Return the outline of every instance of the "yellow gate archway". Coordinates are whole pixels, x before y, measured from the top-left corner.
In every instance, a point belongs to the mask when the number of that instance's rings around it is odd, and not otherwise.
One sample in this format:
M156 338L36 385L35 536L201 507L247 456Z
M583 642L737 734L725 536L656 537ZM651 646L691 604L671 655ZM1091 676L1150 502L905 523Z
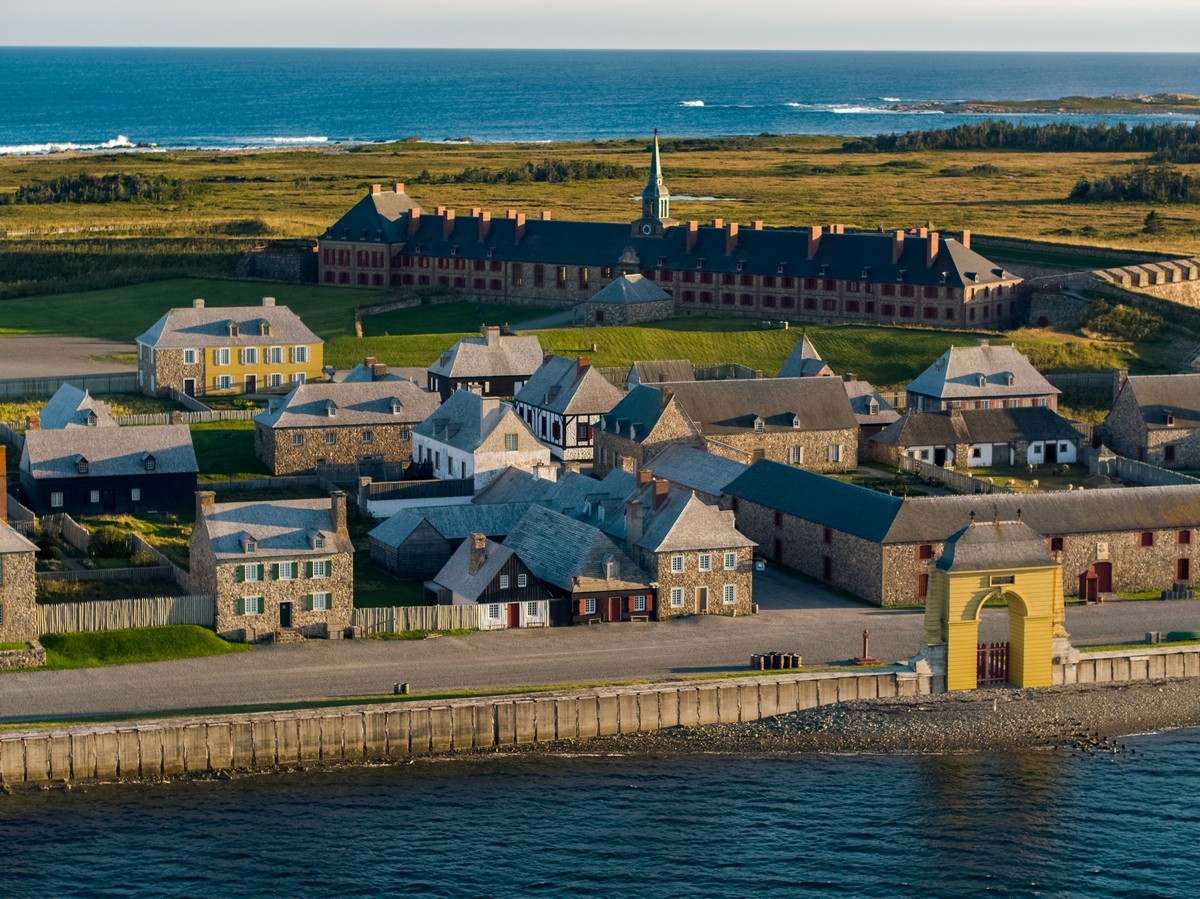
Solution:
M1052 683L1052 650L1055 637L1065 637L1061 563L1049 553L1045 538L1019 520L978 524L973 522L948 539L940 559L932 566L926 604L925 641L928 646L945 646L946 690L976 689L977 685L978 628L981 611L990 598L1005 598L1008 603L1009 629L1008 682L1021 687L1048 686Z

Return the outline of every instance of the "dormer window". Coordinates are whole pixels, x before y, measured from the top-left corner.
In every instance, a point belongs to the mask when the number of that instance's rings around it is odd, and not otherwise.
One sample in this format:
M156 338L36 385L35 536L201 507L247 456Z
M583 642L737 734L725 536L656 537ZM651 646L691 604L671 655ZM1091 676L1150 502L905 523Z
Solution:
M940 284L946 284L948 279L948 272L942 271L940 274Z
M315 550L323 550L325 547L325 537L319 533L315 533L312 538L312 548Z
M605 522L605 507L601 505L597 510L597 517L599 522Z
M143 457L142 461L143 461L144 470L148 472L156 471L156 459L154 455L147 453Z
M763 433L764 429L764 420L760 417L756 417L753 424L754 432L757 433Z
M870 267L863 267L861 274L861 278L864 280L868 280L870 276Z
M235 337L239 336L239 329L237 323L231 321L227 323L227 336L231 337Z
M868 407L868 415L874 416L878 414L880 408L878 402L872 398L869 402Z
M906 274L906 270L900 269L902 270L898 270L896 278L897 282L904 282Z
M243 552L246 554L256 554L257 550L257 541L247 535L242 541Z
M780 262L777 266L777 274L783 274L785 270L786 263ZM824 270L825 266L822 267Z
M982 388L986 385L986 376L980 372L977 377L978 386Z
M619 562L611 557L606 559L604 565L606 580L613 580L619 578Z
M738 272L742 272L744 268L744 264L741 260L735 263L735 270Z
M457 246L452 246L449 254L453 257L458 255L459 249Z
M335 404L332 400L326 400L326 412L327 416L331 418L336 416L337 410L336 402Z
M391 403L391 415L398 415L402 410L402 402L397 398L392 398Z
M86 415L86 426L91 427L95 427L97 424L97 417L94 412L89 410Z
M262 321L260 324L260 336L270 336L271 330L270 323L266 321Z
M793 415L792 420L792 427L795 429L801 429L801 420L799 415Z
M1169 411L1166 414L1166 424L1169 426L1175 426L1175 417L1173 412Z
M75 461L75 467L78 474L87 474L89 471L89 462L86 457L78 456Z
M1009 386L1013 386L1015 382L1015 375L1009 371L1006 375L1006 384Z
M490 259L494 257L495 252L495 248L489 246L486 250L486 258Z
M697 269L704 269L707 261L706 258L699 258L697 261Z

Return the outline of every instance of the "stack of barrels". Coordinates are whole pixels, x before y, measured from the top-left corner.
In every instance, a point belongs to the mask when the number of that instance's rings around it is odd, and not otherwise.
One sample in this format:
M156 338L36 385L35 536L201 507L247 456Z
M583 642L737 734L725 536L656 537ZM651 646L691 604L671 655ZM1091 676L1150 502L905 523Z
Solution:
M761 670L799 669L803 663L800 655L795 653L767 652L752 654L750 665L752 669Z

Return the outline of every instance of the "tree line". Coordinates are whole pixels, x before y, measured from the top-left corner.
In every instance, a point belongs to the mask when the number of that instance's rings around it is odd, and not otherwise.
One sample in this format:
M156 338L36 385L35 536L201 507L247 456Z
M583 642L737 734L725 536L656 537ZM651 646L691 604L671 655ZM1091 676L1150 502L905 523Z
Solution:
M1097 124L1085 126L1065 123L1019 124L1004 120L988 120L984 122L959 125L952 128L879 135L843 141L842 150L848 152L905 152L927 150L1033 150L1046 152L1148 152L1156 162L1200 162L1200 124L1138 124L1130 127L1123 123L1112 126Z
M198 193L198 186L188 181L160 176L151 177L141 174L118 174L99 175L79 174L19 186L14 193L0 195L0 205L71 203L90 203L99 204L119 202L144 201L156 202L185 200Z
M425 169L411 182L423 184L468 183L491 184L529 182L561 182L636 178L640 173L632 166L599 161L546 159L539 162L531 161L513 168L494 170L483 167L469 167L458 173L435 175Z
M1200 202L1200 180L1172 165L1163 164L1158 166L1136 165L1128 172L1090 180L1084 176L1080 178L1068 196L1068 200L1075 202L1141 202L1169 204L1184 204Z

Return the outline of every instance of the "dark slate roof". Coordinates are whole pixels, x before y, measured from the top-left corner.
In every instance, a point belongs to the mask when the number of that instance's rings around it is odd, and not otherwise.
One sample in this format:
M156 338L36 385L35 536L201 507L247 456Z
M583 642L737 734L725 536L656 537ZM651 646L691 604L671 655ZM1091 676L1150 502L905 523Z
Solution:
M440 407L440 394L427 392L413 382L405 380L364 382L314 383L300 385L270 409L255 416L255 423L273 428L320 427L325 428L396 424L413 424L424 420Z
M706 435L742 432L753 429L756 418L762 417L765 431L857 429L857 422L840 378L768 378L693 382L665 385L660 389L672 392L679 405Z
M948 400L1014 396L1057 395L1060 391L1048 382L1014 346L992 345L983 340L979 346L953 346L906 387L907 392ZM980 386L978 378L984 376L984 385ZM1007 383L1011 375L1012 384Z
M962 417L933 413L910 412L869 439L886 445L904 447L945 446L971 443L970 436Z
M503 421L511 419L513 427L528 431L527 426L515 413L511 404L492 398L485 398L466 390L458 390L423 421L414 426L413 433L463 451L474 452L480 445Z
M832 375L832 370L829 366L821 357L815 347L806 335L803 335L781 368L778 374L779 378L804 377L813 377L825 375Z
M401 510L371 531L369 537L388 546L400 546L415 530L425 520L443 537L449 540L463 539L472 533L481 533L490 536L502 536L507 534L529 508L529 502L509 502L511 503L463 504L413 507Z
M1056 563L1048 550L1045 537L1020 521L995 521L968 525L947 539L942 553L936 565L943 571L979 571L1050 566Z
M537 578L568 592L613 589L647 590L649 578L607 535L591 525L539 506L532 506L506 539L505 546L515 552ZM618 576L610 580L605 578L604 562L611 559L618 563Z
M586 302L616 305L631 305L667 301L672 299L671 295L640 274L631 274L623 273L594 295Z
M631 426L639 438L644 437L657 422L662 412L662 394L657 387L639 385L627 393L623 399L608 413L601 417L603 429L623 437L629 437Z
M51 431L34 430L26 432L20 467L36 478L83 478L147 474L196 473L198 468L189 429L186 425L157 425L140 427L74 428ZM88 461L88 473L78 472L77 463L80 457ZM153 455L155 463L153 472L146 472L146 454Z
M341 552L352 553L353 547L348 536L332 530L331 499L259 501L214 504L206 509L202 520L217 559L235 558L244 559L307 556L319 557ZM242 538L246 534L258 543L256 553L249 555L243 551ZM313 549L312 538L317 533L325 538L325 549Z
M217 346L323 345L324 341L303 324L299 317L286 306L276 305L242 307L218 306L175 308L165 313L152 327L137 338L137 342L158 348L199 348ZM238 325L238 336L230 336L227 326L232 322ZM268 322L270 334L260 334L262 322Z
M381 239L389 243L405 238L405 224L396 225L402 216L418 205L405 192L385 191L381 190L377 193L369 192L361 199L326 232L326 237L344 239L360 242L377 240L377 232L382 232Z
M482 379L507 376L527 379L542 365L544 355L539 339L536 335L521 336L500 334L498 328L490 327L483 336L462 338L427 369L430 373L449 378L463 378Z
M111 406L92 398L88 391L80 389L64 382L39 413L39 422L41 429L52 430L79 427L88 427L87 418L89 413L94 414L96 420L92 427L115 427L117 423L112 416Z
M7 554L33 552L37 551L37 546L31 542L11 527L6 521L0 520L0 554Z
M653 553L719 550L756 545L735 528L734 513L703 502L688 490L670 489L666 501L657 511L653 510L652 486L647 486L638 496L642 500L645 519L643 536L636 544Z
M609 382L598 370L577 360L559 356L550 356L534 373L514 397L514 403L524 404L564 415L589 415L609 412L623 397L623 393Z
M747 469L746 464L708 453L698 448L672 443L644 466L655 476L666 480L678 486L718 497L723 493L725 486Z
M856 380L842 382L848 396L853 411L860 425L887 425L898 420L900 415L869 382ZM871 400L874 400L876 411L872 415Z
M489 540L485 540L483 564L473 575L470 570L472 550L470 539L464 541L433 579L433 582L470 601L477 601L479 597L508 561L515 554L510 547Z
M1151 430L1176 428L1185 429L1200 427L1200 374L1175 374L1177 375L1130 376L1122 389L1131 391L1147 426ZM1167 412L1174 415L1174 425L1167 425Z
M476 504L509 503L528 503L543 502L559 489L555 481L539 477L532 472L508 466L482 490L473 497L472 502Z
M901 498L851 484L798 468L767 460L759 460L726 487L727 494L799 517L875 542L882 541L903 504Z
M694 369L690 361L686 360L646 360L634 362L631 367L630 378L631 383L635 374L637 382L644 385L670 382L691 381L695 380Z
M1065 419L1047 407L1025 407L1012 409L966 410L949 414L912 412L870 439L901 447L997 443L1009 444L1024 440L1078 440L1082 435Z

